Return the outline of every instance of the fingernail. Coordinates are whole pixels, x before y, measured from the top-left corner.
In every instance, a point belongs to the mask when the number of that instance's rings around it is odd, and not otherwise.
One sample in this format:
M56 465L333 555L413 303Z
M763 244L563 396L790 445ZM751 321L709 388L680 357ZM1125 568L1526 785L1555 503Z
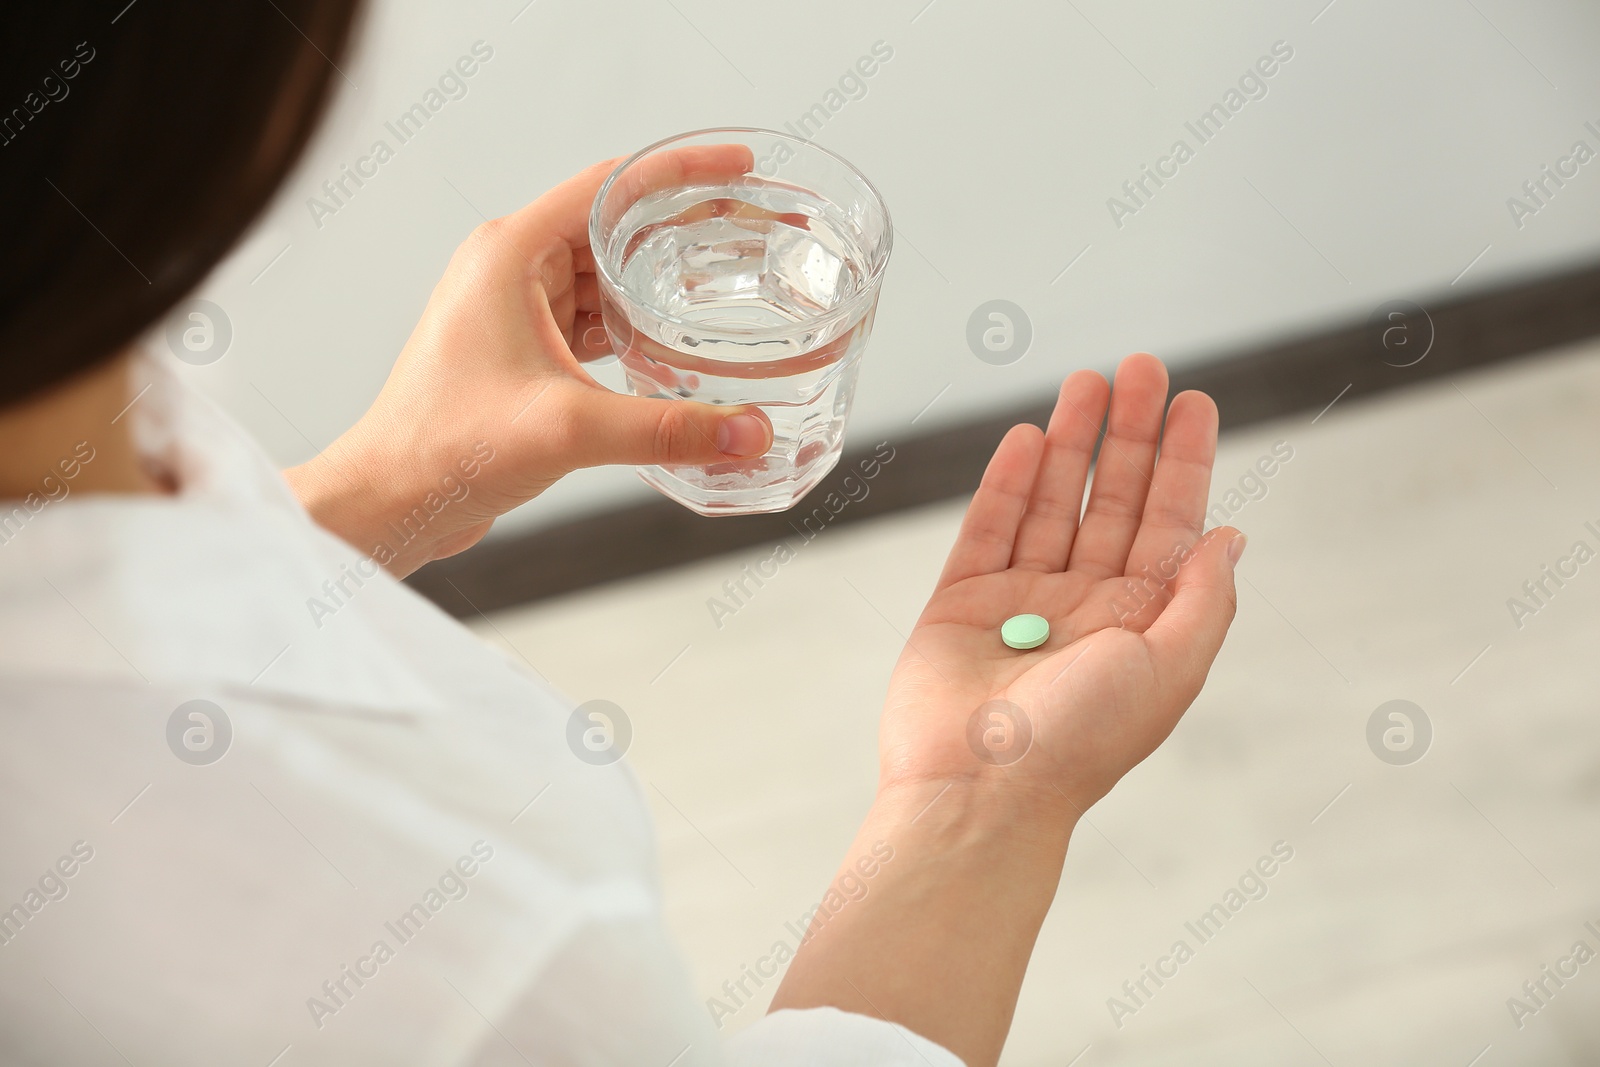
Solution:
M726 417L719 425L716 438L716 448L725 454L742 457L753 457L761 455L769 449L766 423L758 416L746 412Z
M1247 535L1240 533L1231 540L1226 549L1227 556L1230 564L1236 565L1244 553L1248 540Z

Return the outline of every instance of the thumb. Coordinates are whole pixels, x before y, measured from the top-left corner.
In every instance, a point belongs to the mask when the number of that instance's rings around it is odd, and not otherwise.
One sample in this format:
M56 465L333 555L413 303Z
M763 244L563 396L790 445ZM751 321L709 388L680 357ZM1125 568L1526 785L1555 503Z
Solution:
M755 405L720 406L681 400L637 397L592 387L571 390L561 405L571 433L563 464L574 469L604 465L695 465L763 455L772 447L772 428L765 414Z
M1203 536L1175 576L1173 596L1144 634L1156 664L1182 678L1197 692L1225 638L1236 609L1234 568L1245 546L1246 536L1233 527L1219 527Z

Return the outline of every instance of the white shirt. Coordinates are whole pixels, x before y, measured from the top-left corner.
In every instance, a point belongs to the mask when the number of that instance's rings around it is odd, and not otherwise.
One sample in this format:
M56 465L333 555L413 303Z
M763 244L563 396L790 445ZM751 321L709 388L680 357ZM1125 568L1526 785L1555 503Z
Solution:
M619 1064L660 1067L712 1064L960 1066L950 1052L898 1026L830 1009L775 1013L722 1043L663 928L653 832L638 784L625 763L591 766L568 748L570 702L311 522L271 463L223 416L158 366L145 365L158 383L130 408L144 453L176 478L176 495L116 496L73 493L73 456L28 500L0 502L0 1060L15 1065L76 1063L316 1065Z

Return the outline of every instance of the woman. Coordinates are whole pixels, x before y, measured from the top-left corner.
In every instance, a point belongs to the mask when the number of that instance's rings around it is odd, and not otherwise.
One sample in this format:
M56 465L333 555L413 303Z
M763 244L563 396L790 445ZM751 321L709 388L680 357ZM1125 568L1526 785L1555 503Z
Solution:
M290 170L331 90L354 16L349 0L228 7L170 0L95 13L29 8L4 45L19 114L2 121L6 231L0 330L0 792L0 1043L8 1063L503 1064L991 1064L998 1058L1033 941L1053 896L1076 819L1162 741L1197 694L1231 620L1238 531L1200 532L1217 428L1210 399L1186 392L1165 409L1166 371L1149 355L1124 361L1113 389L1090 371L1067 377L1048 430L1015 426L996 451L933 594L895 668L881 722L881 786L835 884L871 889L815 920L764 1020L721 1043L661 926L651 829L627 769L577 760L565 739L572 706L393 580L479 540L496 517L580 466L704 462L765 452L770 432L760 412L613 395L587 378L578 361L601 354L586 212L612 161L592 167L462 244L370 412L320 456L282 477L224 417L184 389L137 341L216 265ZM999 624L1023 611L1050 618L1049 642L1028 652L1001 644ZM1109 431L1085 510L1090 457L1105 419Z

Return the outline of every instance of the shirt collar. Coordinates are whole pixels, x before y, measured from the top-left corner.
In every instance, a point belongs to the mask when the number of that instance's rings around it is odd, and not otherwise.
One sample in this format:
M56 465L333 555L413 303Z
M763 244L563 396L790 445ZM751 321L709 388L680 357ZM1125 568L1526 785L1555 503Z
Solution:
M381 610L392 610L396 597L416 598L368 558L313 524L274 465L236 425L152 356L133 360L130 417L140 456L169 475L176 493L141 495L73 493L71 478L57 475L26 499L0 501L0 677L145 682L182 691L273 694L303 703L393 714L437 714L446 707L386 638Z

